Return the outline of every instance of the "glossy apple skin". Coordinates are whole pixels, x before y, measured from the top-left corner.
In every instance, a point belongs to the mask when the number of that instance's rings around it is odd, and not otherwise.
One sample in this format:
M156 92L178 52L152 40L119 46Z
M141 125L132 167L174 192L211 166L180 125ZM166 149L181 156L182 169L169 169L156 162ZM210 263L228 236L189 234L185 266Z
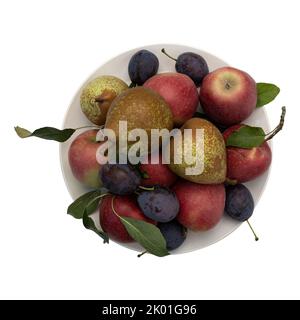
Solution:
M196 231L206 231L212 229L221 219L223 215L225 203L225 189L223 184L211 185L204 185L182 180L178 180L172 189L175 192L180 204L180 210L177 219L182 225L189 229Z
M172 111L173 115L173 120L176 127L181 125L193 116L196 111L199 101L199 97L198 93L197 88L192 80L187 76L183 74L177 73L162 73L154 76L147 80L144 84L144 86L151 89L155 91L163 97L170 107Z
M240 148L236 147L226 147L227 161L227 178L234 180L240 183L249 181L254 179L263 174L270 166L272 159L272 152L267 142L264 142L261 146L249 149ZM244 124L239 124L241 125L236 125L229 128L223 132L223 135L225 142L229 136L232 132L238 130Z
M72 143L69 149L68 154L68 158L70 167L75 178L86 186L92 188L96 188L101 186L101 182L99 178L99 173L101 166L96 159L96 154L99 147L101 143L96 141L96 136L99 130L88 130L78 135Z
M148 156L148 164L141 164L140 166L140 170L148 175L148 178L146 178L142 179L142 185L145 186L150 186L159 185L165 187L169 187L175 183L177 179L177 175L174 174L169 168L167 164L163 164L162 161L162 156L157 153L153 155L153 159L154 161L151 160L151 155Z
M125 243L134 241L127 231L117 215L113 212L112 207L112 199L113 201L113 206L118 215L126 217L130 217L135 219L144 221L155 224L152 220L144 216L137 203L135 198L132 196L118 196L108 195L102 199L99 208L100 224L103 230L103 231L107 233L110 239L120 242Z
M200 103L204 111L212 121L222 125L228 126L240 123L250 116L256 107L257 97L256 83L250 75L243 71L230 67L224 67L215 70L204 77L200 92Z

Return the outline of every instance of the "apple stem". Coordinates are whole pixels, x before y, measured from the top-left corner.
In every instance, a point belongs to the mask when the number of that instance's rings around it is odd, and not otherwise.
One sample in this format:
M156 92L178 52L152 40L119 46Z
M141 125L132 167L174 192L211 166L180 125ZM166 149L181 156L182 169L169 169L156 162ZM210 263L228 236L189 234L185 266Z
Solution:
M255 237L255 241L258 241L259 239L251 225L249 221L247 220L248 225L250 228Z
M155 189L154 185L153 187L149 187L139 186L140 189L148 191L152 191L155 190Z
M286 108L284 105L282 108L282 111L279 124L275 127L275 129L268 133L266 135L265 141L267 141L271 139L280 131L281 131L284 125L284 121L286 113Z
M161 52L171 59L175 61L176 61L178 60L168 54L165 50L164 48L160 50L162 51Z
M147 251L144 251L136 256L139 258L142 257L146 252L147 254Z

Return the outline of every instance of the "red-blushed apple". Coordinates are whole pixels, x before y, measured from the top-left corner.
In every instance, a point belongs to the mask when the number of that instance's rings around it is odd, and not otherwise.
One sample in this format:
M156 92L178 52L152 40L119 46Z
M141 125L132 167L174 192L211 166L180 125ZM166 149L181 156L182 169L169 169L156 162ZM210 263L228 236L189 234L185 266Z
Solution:
M248 149L236 147L226 147L227 159L227 178L234 180L240 183L249 181L254 179L264 173L269 167L271 163L272 159L272 153L270 148L267 142L264 142L261 146ZM235 131L239 129L244 124L239 124L241 125L236 125L229 128L223 132L223 136L225 141L226 141L230 134Z
M162 73L154 76L147 80L144 84L144 86L151 89L155 91L163 97L170 107L173 114L173 120L175 125L178 126L182 125L185 122L192 117L196 110L199 102L199 97L197 89L193 81L187 76L183 74L179 73Z
M171 189L175 192L180 204L180 210L177 218L180 223L187 228L196 231L205 231L214 227L221 219L224 211L225 201L225 188L223 184L209 185L198 184L183 180L179 180Z
M135 198L132 196L117 196L109 195L104 197L101 201L99 209L100 220L100 224L103 230L103 231L107 233L110 239L120 242L130 242L134 241L128 233L126 229L115 212L120 216L129 217L139 220L145 221L151 223L155 223L153 221L144 216L137 203ZM114 207L115 213L113 210Z
M147 174L148 178L146 178L142 179L142 185L145 186L150 186L159 185L165 187L169 187L174 184L177 179L177 176L171 171L167 165L162 163L162 158L161 154L157 153L148 156L148 164L141 164L140 166L140 170L145 173Z
M96 141L96 136L99 130L88 130L78 135L72 143L69 149L68 154L69 164L71 168L72 172L76 179L82 183L87 187L96 188L101 186L101 182L99 177L99 173L101 166L97 161L96 156L97 150L102 143Z
M230 67L222 67L208 74L203 80L200 92L200 102L204 111L212 121L222 125L228 126L239 123L249 117L256 107L257 97L256 83L250 75L243 71Z

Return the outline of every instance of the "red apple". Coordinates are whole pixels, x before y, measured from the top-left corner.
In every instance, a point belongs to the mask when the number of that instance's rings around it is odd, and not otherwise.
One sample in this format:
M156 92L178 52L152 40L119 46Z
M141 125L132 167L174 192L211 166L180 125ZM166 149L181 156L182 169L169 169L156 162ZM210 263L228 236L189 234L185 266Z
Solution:
M272 153L270 148L267 142L264 142L261 146L249 149L240 148L236 147L226 147L227 157L227 178L235 180L240 183L249 181L259 176L265 172L269 167L271 163L272 157ZM230 134L234 131L238 130L244 124L239 124L241 125L236 125L229 128L223 132L223 136L226 141Z
M171 171L167 165L162 163L162 157L159 153L155 153L151 158L151 155L148 156L148 164L141 164L140 166L140 170L148 175L148 178L144 178L142 181L142 185L144 186L148 186L159 185L165 187L169 187L174 184L177 179L177 176Z
M209 185L198 184L184 180L179 180L172 189L175 192L180 204L180 210L177 218L180 223L187 228L197 231L205 231L211 229L220 221L224 211L225 201L225 189L223 184Z
M109 238L119 242L130 242L134 241L129 234L117 215L113 212L112 205L112 201L114 196L113 206L118 215L126 217L130 217L139 220L145 221L150 223L154 223L153 221L144 216L137 203L135 198L132 196L116 196L108 195L101 200L99 211L100 217L100 224L104 232L108 234Z
M196 110L199 102L199 98L197 89L193 81L187 76L183 74L177 73L163 73L154 76L147 80L144 84L144 86L153 90L160 94L165 100L171 108L173 115L173 120L175 125L178 126L182 125L185 122L192 117Z
M239 123L251 115L256 106L257 98L256 82L254 80L250 75L243 71L230 67L224 67L215 70L207 75L203 80L200 92L200 102L204 111L212 121L222 125L228 126Z
M96 141L96 136L99 130L88 130L78 135L72 143L69 149L68 156L69 162L72 172L76 179L88 187L96 188L102 185L99 178L99 172L101 167L96 158L96 153L101 143Z

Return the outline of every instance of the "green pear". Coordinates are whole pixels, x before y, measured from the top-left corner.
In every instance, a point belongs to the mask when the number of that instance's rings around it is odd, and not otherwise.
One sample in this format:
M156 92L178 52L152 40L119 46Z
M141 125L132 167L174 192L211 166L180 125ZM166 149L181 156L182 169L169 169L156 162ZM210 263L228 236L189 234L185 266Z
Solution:
M202 184L215 184L224 183L226 176L226 149L223 137L219 130L209 121L199 118L191 118L181 127L182 139L181 147L177 148L173 138L170 143L170 161L169 168L177 175L191 182ZM184 147L184 129L192 129L191 141L187 140L186 149L191 148L192 152L192 155L195 159L194 163L187 164L185 160L185 152L187 151ZM203 163L203 170L201 173L193 175L187 173L186 169L194 167L197 159ZM202 144L204 153L199 151L200 149L196 145L196 129L203 129L203 144ZM174 163L175 156L181 159L181 163Z
M107 112L114 98L127 89L128 89L128 85L122 80L116 77L104 75L96 78L90 81L83 89L80 98L80 103L82 111L89 120L93 123L97 125L102 125L105 123Z

